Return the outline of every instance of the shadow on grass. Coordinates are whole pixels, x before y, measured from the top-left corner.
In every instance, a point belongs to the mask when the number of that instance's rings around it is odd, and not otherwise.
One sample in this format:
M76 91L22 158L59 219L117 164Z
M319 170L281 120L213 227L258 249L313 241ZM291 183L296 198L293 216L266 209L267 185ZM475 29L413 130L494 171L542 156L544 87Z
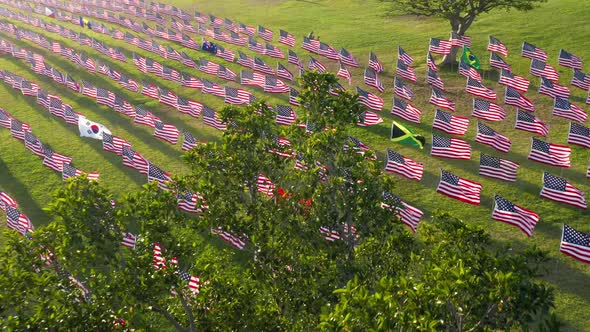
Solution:
M0 184L5 191L19 203L19 206L25 206L28 214L47 217L47 215L37 203L37 202L32 196L27 186L11 173L4 160L0 157ZM33 223L37 225L39 223Z

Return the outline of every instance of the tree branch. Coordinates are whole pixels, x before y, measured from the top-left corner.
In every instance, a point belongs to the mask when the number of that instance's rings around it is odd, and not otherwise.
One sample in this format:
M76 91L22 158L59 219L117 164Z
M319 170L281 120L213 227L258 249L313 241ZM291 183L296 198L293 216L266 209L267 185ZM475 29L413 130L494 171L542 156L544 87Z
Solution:
M158 306L151 306L152 311L156 312L161 314L174 325L177 330L182 332L187 331L176 319L171 313L164 309Z

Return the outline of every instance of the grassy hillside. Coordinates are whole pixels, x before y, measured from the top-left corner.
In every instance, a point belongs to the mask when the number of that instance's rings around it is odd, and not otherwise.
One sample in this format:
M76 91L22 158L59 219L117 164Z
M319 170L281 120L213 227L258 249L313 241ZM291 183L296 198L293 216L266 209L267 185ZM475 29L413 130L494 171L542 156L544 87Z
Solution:
M548 272L543 280L556 287L558 312L572 330L584 330L590 321L586 308L590 305L590 267L558 253L562 222L589 232L590 213L538 198L543 170L562 176L589 194L590 182L584 176L590 157L588 149L572 147L572 168L560 169L527 161L531 134L513 129L516 109L506 105L507 118L500 122L485 123L510 138L513 143L510 153L503 155L488 147L474 142L477 119L471 117L470 128L464 138L472 144L473 153L470 161L455 161L430 157L428 147L422 151L389 143L388 136L393 116L389 115L397 46L401 45L415 60L419 83L407 83L417 96L413 104L422 110L422 125L405 124L426 136L429 143L435 107L429 104L430 88L425 83L425 59L429 37L449 38L449 27L447 22L406 16L384 16L388 5L372 0L281 1L229 0L223 2L177 0L168 2L191 11L195 9L255 26L261 24L278 34L278 29L283 29L299 37L312 31L325 42L336 48L345 47L364 65L372 49L387 68L381 77L386 89L383 125L354 129L354 135L382 154L388 147L425 164L424 178L419 182L399 178L396 193L428 214L437 209L447 210L488 230L498 242L513 245L517 251L532 243L549 252L553 259L546 266ZM548 51L550 63L560 71L560 84L569 85L572 74L570 70L556 65L559 48L563 48L590 62L588 34L585 23L590 16L590 8L572 0L551 0L532 12L493 12L477 20L468 32L472 39L472 51L481 58L485 85L495 90L503 102L503 87L496 83L497 73L488 69L487 35L492 34L508 46L510 55L505 60L512 65L515 73L531 79L531 87L525 95L537 105L536 115L552 126L547 141L565 145L569 121L551 116L552 100L537 93L539 80L528 74L529 59L520 58L520 46L523 39ZM8 86L0 84L2 106L18 119L31 124L36 135L56 151L74 157L74 165L83 170L101 172L101 182L118 194L138 188L146 179L122 165L119 157L103 151L99 141L79 138L76 128L57 121L31 99L17 94ZM173 174L181 174L185 169L180 160L180 144L174 147L153 137L150 128L135 126L129 119L68 90L34 74L22 61L1 56L0 67L39 82L42 88L59 95L77 111L108 126L112 132L129 140L138 151ZM60 176L45 167L5 130L0 131L0 189L12 194L35 224L44 224L45 215L41 209L50 199L49 193L61 184ZM540 214L541 219L532 238L528 238L515 228L491 220L492 199L495 192ZM435 193L441 168L483 184L482 204L476 208ZM200 139L214 140L218 132L203 126L201 122L138 94L123 92L132 103L145 105L165 121L190 130ZM477 176L480 152L520 162L519 179L514 185ZM119 91L119 86L99 74L89 74L62 58L51 54L33 44L0 34L18 45L46 54L48 63L60 70L72 73L76 78L93 81L97 86ZM470 116L472 96L464 93L465 80L454 69L440 73L448 89L447 96L456 102L458 115ZM29 28L122 70L139 82L144 76L155 83L157 76L140 74L133 65L114 61L91 49L42 30ZM180 94L215 107L222 107L222 100L161 80L160 84ZM121 47L128 55L131 51L160 60L156 55L99 34L84 31L110 45ZM165 60L166 65L216 82L227 83L194 70L188 70L177 62ZM588 93L571 86L573 102L588 109L584 102ZM202 56L226 64L221 59L209 57L204 53L186 50L175 43L161 42L196 57ZM376 93L362 82L362 69L353 70L353 84ZM286 102L286 96L273 96L269 101L274 104ZM306 52L297 47L293 48L307 64ZM338 64L320 58L333 71ZM228 67L237 73L243 67L231 63ZM250 89L259 97L264 97L260 89ZM273 67L276 61L263 57ZM69 26L76 31L83 31L80 27ZM223 45L234 50L238 48L233 45ZM192 35L198 42L201 36Z

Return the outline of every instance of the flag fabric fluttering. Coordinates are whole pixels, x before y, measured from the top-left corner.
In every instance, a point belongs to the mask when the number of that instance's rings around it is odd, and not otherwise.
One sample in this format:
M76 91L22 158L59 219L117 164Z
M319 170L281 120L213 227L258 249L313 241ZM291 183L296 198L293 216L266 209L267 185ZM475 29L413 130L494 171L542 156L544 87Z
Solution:
M450 113L437 109L434 118L432 128L436 129L448 134L462 136L466 133L469 125L469 118L461 116L454 116Z
M416 232L419 222L423 215L422 211L408 204L402 200L397 196L386 191L383 191L383 201L381 205L382 208L391 210L400 218L401 222L411 228L413 232Z
M571 227L564 223L563 227L562 236L560 246L560 252L561 252L575 259L590 265L590 234L579 231Z
M398 153L388 149L387 152L387 159L385 169L388 172L395 173L403 176L410 179L414 179L420 181L422 177L424 169L423 163L417 162L413 160L403 156Z
M501 180L505 181L514 182L517 180L517 171L519 167L519 164L503 158L495 157L482 153L480 156L479 175Z
M111 134L110 130L103 125L99 123L92 121L81 115L78 118L78 126L80 133L80 137L87 137L96 139L103 140L103 133Z
M464 45L463 48L463 52L461 58L461 60L467 64L471 67L476 69L480 69L480 62L478 58L474 55L468 46Z
M543 186L540 193L540 197L546 198L558 202L570 205L582 209L587 209L585 194L584 192L570 184L566 179L553 175L547 172L544 172L543 177Z
M417 108L411 104L403 100L394 97L393 104L392 112L390 113L410 122L416 123L420 124L421 111Z
M495 195L495 202L492 214L492 219L512 225L517 227L528 236L532 236L533 231L536 224L539 220L539 215L531 210L526 209L514 204L498 195Z
M444 137L432 134L432 144L430 156L452 159L458 159L469 160L471 157L471 148L468 142L460 139Z
M391 135L390 136L391 141L415 147L422 149L424 148L425 140L423 136L415 134L412 130L399 123L395 121L392 121Z
M545 142L533 137L532 140L530 153L529 154L528 159L534 161L558 167L564 167L568 168L571 167L570 157L571 153L571 148L566 145L554 144Z
M441 169L441 176L440 181L437 187L437 192L450 197L469 204L478 205L480 204L480 196L482 188L481 184L469 180L455 175L447 171Z

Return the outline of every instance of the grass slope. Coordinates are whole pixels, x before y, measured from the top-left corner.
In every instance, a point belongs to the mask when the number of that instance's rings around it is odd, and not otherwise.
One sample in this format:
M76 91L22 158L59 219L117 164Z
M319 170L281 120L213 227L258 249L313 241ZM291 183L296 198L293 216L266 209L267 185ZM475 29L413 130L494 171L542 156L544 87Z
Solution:
M454 161L428 157L429 150L419 151L390 143L388 139L390 122L395 118L387 113L391 107L392 85L397 48L399 44L415 59L419 82L407 84L417 95L414 104L422 110L422 125L408 125L429 138L434 108L427 103L431 90L425 83L425 58L429 37L448 38L449 28L447 22L404 16L384 17L386 5L380 2L353 0L295 1L228 0L223 2L177 0L168 2L187 9L196 9L255 26L261 24L278 34L278 29L285 29L299 38L312 30L324 41L335 47L345 47L363 64L367 63L368 53L373 49L387 69L381 77L387 89L383 96L386 102L382 116L387 120L382 125L355 129L353 134L382 154L388 147L425 164L425 174L421 183L400 178L396 191L405 200L429 213L437 209L452 211L459 217L486 228L499 243L507 243L519 250L528 244L534 244L549 252L553 259L546 267L549 272L542 279L557 288L557 312L571 330L584 330L590 321L586 309L590 303L590 267L558 253L562 221L582 230L590 231L586 223L590 218L590 213L538 198L541 182L541 175L544 170L563 176L585 192L590 193L590 183L584 176L590 155L587 149L572 147L572 168L563 170L534 163L526 159L530 145L530 134L512 129L516 110L507 106L507 120L487 124L513 140L512 150L504 157L521 163L518 182L511 184L485 179L477 175L480 152L500 156L495 150L474 142L476 118L471 118L470 129L464 138L472 144L473 154L471 161ZM510 55L507 59L516 73L531 78L531 89L525 95L537 105L536 115L552 125L547 142L566 144L568 121L551 116L552 103L550 98L537 94L538 80L528 74L529 61L520 57L520 44L525 40L545 49L550 56L549 62L561 72L560 84L568 85L572 75L569 69L557 66L557 53L561 47L590 62L588 35L584 24L590 16L590 8L572 0L553 0L532 12L493 12L477 20L467 34L472 35L473 52L481 57L483 69L488 69L487 36L491 33L508 45ZM19 119L32 125L34 131L44 143L49 143L56 151L74 157L74 165L83 170L101 172L101 181L115 192L121 193L138 188L146 180L134 171L122 166L118 157L102 151L101 142L77 137L77 129L52 118L32 100L17 94L4 84L0 84L3 107ZM0 67L32 79L52 93L58 93L79 112L106 125L116 134L130 141L137 150L165 169L175 174L182 174L185 168L180 161L180 145L173 147L154 138L150 129L133 125L129 119L55 84L51 80L34 75L22 61L1 57ZM0 189L13 195L36 225L44 223L45 216L41 208L50 200L49 193L61 184L60 177L45 167L5 130L0 130ZM71 72L77 79L91 80L98 86L120 91L134 104L144 104L158 116L180 128L187 128L199 138L207 140L214 139L218 133L202 125L201 121L183 115L148 98L122 90L113 82L100 75L87 73L67 61L25 41L18 42L6 35L8 40L46 54L49 63L61 71ZM516 229L490 220L492 201L495 192L536 212L542 217L532 238L528 238ZM151 74L143 75L131 64L124 64L107 58L95 51L42 30L29 28L123 70L138 82L144 77L178 93L217 108L222 106L222 100L161 80ZM435 193L440 167L483 184L482 205L477 207L464 204ZM465 79L454 72L444 71L441 75L449 91L447 95L457 103L457 115L470 115L472 98L464 92ZM160 60L157 56L127 44L93 32L85 32L111 45ZM501 96L503 88L495 82L498 74L494 71L484 70L485 84ZM182 66L177 62L166 60L163 64L216 82L227 83ZM225 64L221 59L208 56L204 53L184 49L176 44L160 41L196 58L200 56ZM586 93L571 86L574 102L583 107ZM353 70L353 83L374 92L362 83L362 70ZM271 104L286 103L286 96L269 97ZM243 68L235 64L226 64L235 73ZM295 47L296 52L307 62L304 51ZM334 71L338 64L322 59ZM275 60L263 56L266 62L274 66ZM264 96L259 89L251 89L259 97ZM223 45L232 50L238 49L233 45ZM68 26L78 32L82 29Z

